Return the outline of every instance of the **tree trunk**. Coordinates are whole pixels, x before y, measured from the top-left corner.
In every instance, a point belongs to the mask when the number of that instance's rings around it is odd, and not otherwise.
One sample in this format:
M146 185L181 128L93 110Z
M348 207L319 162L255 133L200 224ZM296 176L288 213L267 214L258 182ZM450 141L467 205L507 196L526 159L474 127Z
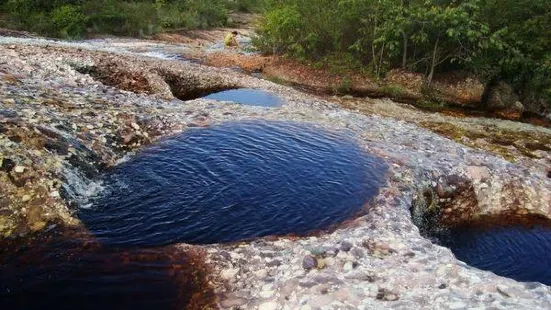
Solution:
M438 54L438 50L439 38L438 38L435 43L433 52L429 75L428 74L427 82L428 86L431 86L434 75L435 68L438 62L438 58L437 60Z
M407 69L407 65L408 47L408 39L406 33L402 33L403 37L403 51L402 66L402 70L406 70Z
M385 47L385 43L383 41L383 44L381 48L381 51L378 66L376 75L378 79L380 76L380 75L383 59Z

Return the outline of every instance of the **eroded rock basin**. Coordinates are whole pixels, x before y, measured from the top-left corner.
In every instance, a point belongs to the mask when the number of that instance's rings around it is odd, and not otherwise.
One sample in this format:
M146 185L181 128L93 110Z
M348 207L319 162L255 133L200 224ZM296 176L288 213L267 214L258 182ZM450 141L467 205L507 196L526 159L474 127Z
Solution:
M186 251L171 246L159 247L180 242L193 243L228 242L270 235L301 234L329 227L365 211L365 205L376 193L387 169L381 160L368 154L355 144L350 134L328 132L296 123L255 121L225 124L205 129L194 129L182 135L165 140L110 171L104 179L105 190L89 205L83 206L78 214L92 234L78 230L74 232L56 229L22 241L7 242L3 247L6 251L0 260L2 305L10 309L25 309L46 306L67 309L127 308L142 309L198 309L212 302L212 294L206 283L204 259L198 252Z
M125 246L131 245L154 246L179 242L198 244L236 241L269 235L302 234L329 227L364 211L365 204L375 195L386 170L381 160L366 153L354 143L349 134L329 132L295 123L257 121L251 122L229 123L204 129L193 129L182 135L163 141L109 172L103 181L106 188L92 203L81 208L80 218L102 243Z
M480 269L491 271L499 275L512 278L518 281L531 282L539 282L551 286L551 229L541 226L530 227L520 226L512 226L488 228L463 226L443 231L437 236L439 243L450 248L458 259Z

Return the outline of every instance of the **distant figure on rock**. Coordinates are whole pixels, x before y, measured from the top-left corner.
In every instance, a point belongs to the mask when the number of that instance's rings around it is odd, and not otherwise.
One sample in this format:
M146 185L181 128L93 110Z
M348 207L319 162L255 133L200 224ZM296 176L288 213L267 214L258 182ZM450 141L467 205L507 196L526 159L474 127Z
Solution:
M224 43L226 47L239 47L239 44L236 39L238 32L236 31L232 31L234 32L229 33L225 36Z

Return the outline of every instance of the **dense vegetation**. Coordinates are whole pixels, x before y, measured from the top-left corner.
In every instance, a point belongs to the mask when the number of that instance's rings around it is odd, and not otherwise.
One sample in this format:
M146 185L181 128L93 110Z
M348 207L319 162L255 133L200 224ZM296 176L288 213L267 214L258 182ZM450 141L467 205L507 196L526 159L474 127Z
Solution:
M377 78L390 69L395 68L425 73L429 87L436 73L451 70L469 70L491 85L502 79L512 85L524 101L545 101L548 108L551 101L551 1L547 0L267 0L265 16L259 27L258 47L264 52L280 54L328 65L366 70Z
M80 38L93 34L108 34L138 36L148 35L161 31L174 28L187 29L205 28L226 25L228 10L252 11L261 7L260 0L104 0L0 0L0 11L11 28L18 28L50 36L69 38Z
M69 38L81 38L96 34L107 34L141 36L171 29L192 29L227 25L229 11L263 12L255 44L262 51L310 61L317 65L326 65L332 69L361 71L377 78L384 76L385 72L395 68L424 73L429 91L436 73L460 70L472 73L491 86L503 81L512 86L524 104L548 113L551 109L551 1L547 0L207 0L0 0L0 26L23 29L50 36Z

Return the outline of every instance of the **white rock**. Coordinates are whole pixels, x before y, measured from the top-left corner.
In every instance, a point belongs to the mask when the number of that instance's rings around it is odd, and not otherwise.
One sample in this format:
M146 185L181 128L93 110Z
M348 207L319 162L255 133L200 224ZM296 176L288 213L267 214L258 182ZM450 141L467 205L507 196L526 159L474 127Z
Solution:
M465 308L468 306L463 302L455 302L451 303L447 306L451 309L460 309Z
M221 275L223 279L227 280L231 280L232 279L236 276L239 271L239 269L227 269L223 271L222 271Z
M23 166L16 166L14 169L15 172L18 173L23 173L25 171L25 167Z
M332 257L328 257L324 259L326 267L327 266L329 266L329 267L334 265L335 263L335 259Z
M261 269L254 272L254 273L257 277L262 278L266 277L267 275L267 271L265 269Z
M274 302L268 302L261 304L258 309L261 310L277 310L278 306L278 304Z
M264 298L268 298L272 297L275 293L275 291L262 291L259 293L260 297Z
M343 271L346 272L348 272L352 270L353 268L353 263L349 261L348 261L344 264L343 269Z

